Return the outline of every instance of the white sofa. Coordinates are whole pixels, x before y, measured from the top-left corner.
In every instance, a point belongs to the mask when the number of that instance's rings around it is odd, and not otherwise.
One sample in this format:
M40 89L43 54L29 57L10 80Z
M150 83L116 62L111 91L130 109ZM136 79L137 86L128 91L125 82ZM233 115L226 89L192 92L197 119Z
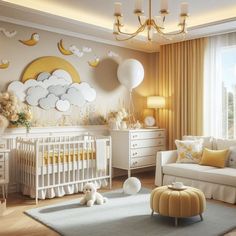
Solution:
M202 190L207 198L212 199L223 201L228 203L235 204L236 202L236 168L229 167L229 163L225 168L218 168L209 166L205 166L197 164L176 163L177 155L177 150L171 151L163 151L157 153L156 165L156 169L155 184L159 186L171 184L172 182L179 181L183 182L186 185L198 188ZM208 137L204 139L204 146L209 148L218 150L231 147L232 146L236 146L236 140L232 140L214 139ZM188 136L184 136L183 139L195 139L200 137Z

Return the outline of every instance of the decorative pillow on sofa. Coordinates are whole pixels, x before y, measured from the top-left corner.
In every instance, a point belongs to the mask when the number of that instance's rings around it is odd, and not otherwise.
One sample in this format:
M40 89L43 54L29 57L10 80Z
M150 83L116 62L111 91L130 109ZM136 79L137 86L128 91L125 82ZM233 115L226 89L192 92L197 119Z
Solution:
M226 161L229 155L229 149L219 150L212 150L205 148L204 148L201 160L199 164L202 165L212 166L215 167L224 168L226 163Z
M230 147L230 151L228 163L228 166L232 168L236 168L236 146L232 146L234 147Z
M185 140L187 141L180 140L176 140L175 142L177 149L178 154L177 163L199 163L200 160L202 155L203 145L203 140L201 139L199 140Z
M198 136L184 135L182 138L182 140L197 140L202 139L203 141L203 146L204 148L213 149L213 138L210 136Z
M216 139L215 137L214 142L214 147L215 145L214 149L219 150L225 149L229 148L233 146L236 146L236 140L234 139L222 139L218 138Z

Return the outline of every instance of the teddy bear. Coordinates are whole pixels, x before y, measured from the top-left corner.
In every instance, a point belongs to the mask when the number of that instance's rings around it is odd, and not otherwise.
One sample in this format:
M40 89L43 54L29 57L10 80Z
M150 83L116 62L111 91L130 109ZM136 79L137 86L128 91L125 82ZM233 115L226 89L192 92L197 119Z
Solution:
M95 204L101 205L102 204L106 202L107 202L107 198L103 197L100 193L97 192L97 190L96 186L92 183L87 183L83 188L83 193L85 194L83 198L81 199L80 203L81 205L85 205L85 204L89 207L93 206Z

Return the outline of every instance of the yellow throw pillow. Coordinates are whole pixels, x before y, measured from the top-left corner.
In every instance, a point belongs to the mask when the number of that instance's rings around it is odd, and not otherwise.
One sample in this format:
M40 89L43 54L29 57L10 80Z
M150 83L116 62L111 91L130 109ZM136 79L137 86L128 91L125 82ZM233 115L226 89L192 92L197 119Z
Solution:
M212 150L205 148L204 147L203 154L201 160L199 164L202 165L206 165L215 167L224 168L225 166L226 159L228 158L229 153L229 149L219 150Z
M186 141L180 140L176 140L175 142L177 149L178 154L177 163L199 163L200 160L202 155L203 145L203 140L201 139L197 140L184 140Z

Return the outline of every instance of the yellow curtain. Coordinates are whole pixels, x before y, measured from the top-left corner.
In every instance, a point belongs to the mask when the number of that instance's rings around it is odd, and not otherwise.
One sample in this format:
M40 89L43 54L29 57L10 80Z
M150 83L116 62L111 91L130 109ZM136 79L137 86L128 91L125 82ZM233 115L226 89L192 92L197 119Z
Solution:
M204 57L204 51L206 40L205 38L201 38L182 42L165 45L162 45L160 49L159 62L159 75L157 83L157 94L165 97L167 102L165 109L160 109L158 116L160 127L166 128L167 132L167 140L169 149L175 149L175 145L174 143L175 139L181 139L183 135L202 135L203 129L203 79Z

